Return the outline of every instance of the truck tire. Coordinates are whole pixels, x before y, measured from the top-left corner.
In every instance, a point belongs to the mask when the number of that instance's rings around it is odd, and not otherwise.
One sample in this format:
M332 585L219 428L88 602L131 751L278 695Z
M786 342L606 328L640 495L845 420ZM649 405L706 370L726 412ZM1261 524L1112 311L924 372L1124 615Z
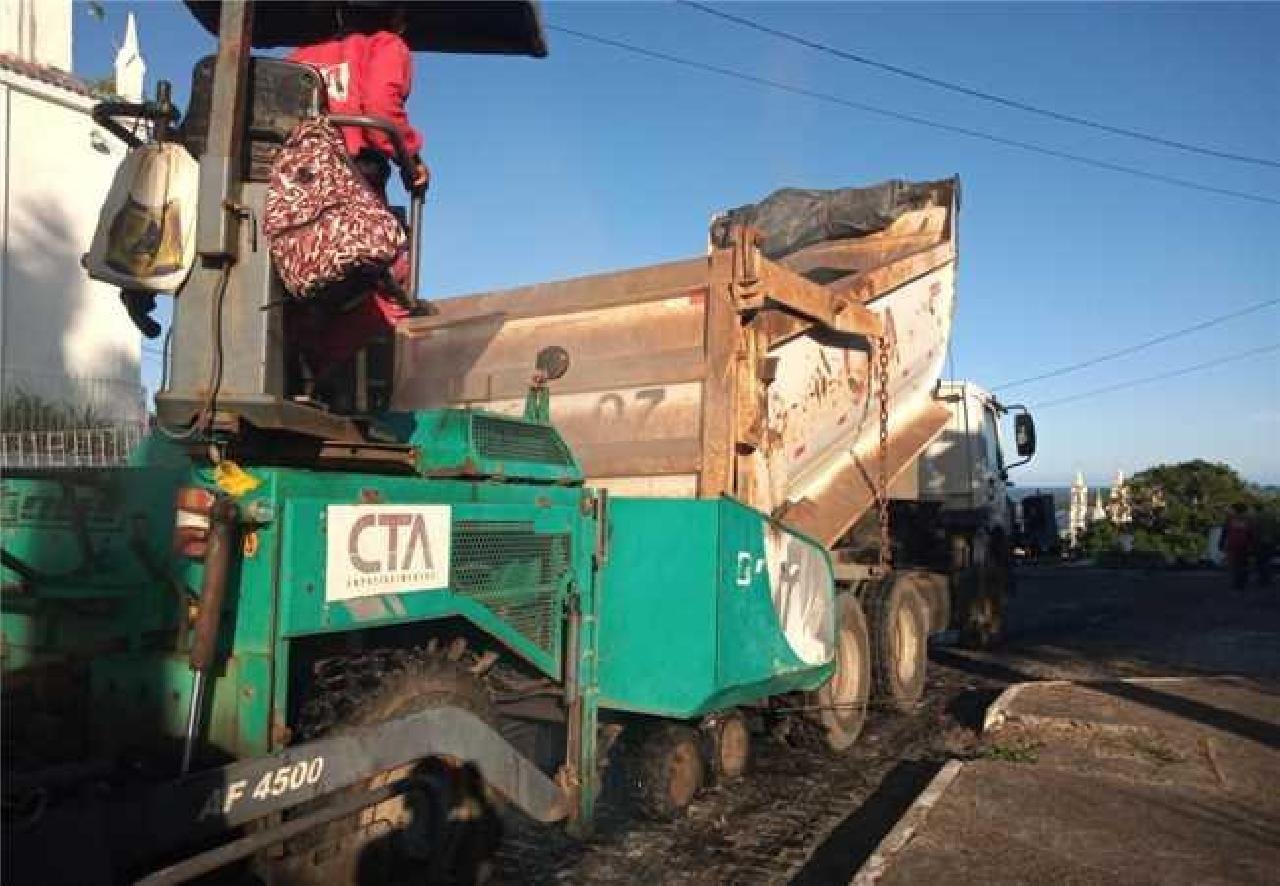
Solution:
M816 719L823 728L828 749L838 753L847 750L855 743L864 726L871 689L871 650L866 617L856 597L851 593L842 593L835 598L839 625L836 635L835 669L828 682L807 697L816 711Z
M751 761L751 733L746 719L740 711L730 710L712 716L705 721L703 727L705 755L709 763L711 781L717 785L723 785L737 780L745 775Z
M898 580L914 589L924 603L927 616L927 634L932 635L946 631L951 624L951 590L948 577L945 573L918 569L897 571Z
M411 775L424 785L285 843L283 853L260 858L258 868L266 883L303 886L409 880L430 882L475 883L487 880L502 834L501 823L477 769L464 761L433 759L375 775L357 790L371 789ZM460 707L493 724L496 718L486 686L468 667L474 656L457 654L457 643L447 651L415 653L401 651L362 654L347 666L343 662L324 678L329 690L308 700L301 717L305 740L383 722L433 707ZM304 804L295 815L313 811L326 801ZM385 660L385 664L369 667L369 660Z
M960 634L960 642L963 647L978 650L992 649L1002 641L1004 633L1004 616L1009 578L1009 558L1000 554L1005 550L1000 537L992 538L983 530L972 536L954 536L952 546L952 552L955 583L955 612L954 623Z
M682 723L660 722L644 725L639 739L629 750L626 768L627 787L633 800L645 815L656 820L672 820L683 814L705 782L706 768L696 730Z
M925 604L911 581L909 572L893 574L882 582L873 583L864 593L863 601L871 636L871 670L875 697L904 713L913 709L923 696L926 678L928 617Z
M976 650L990 650L1002 641L1004 629L1003 602L997 594L982 586L986 583L980 578L975 578L973 591L966 603L964 611L964 621L960 628L960 643L965 648Z

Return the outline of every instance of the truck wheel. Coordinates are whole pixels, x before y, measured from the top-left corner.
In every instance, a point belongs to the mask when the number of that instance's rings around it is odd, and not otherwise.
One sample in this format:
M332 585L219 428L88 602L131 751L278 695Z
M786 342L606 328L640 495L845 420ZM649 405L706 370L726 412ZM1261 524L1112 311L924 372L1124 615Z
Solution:
M966 648L978 650L988 650L1001 643L1004 631L1004 600L991 577L989 567L978 567L969 584L969 594L964 606L960 635L961 644Z
M985 532L979 532L972 537L958 536L953 539L953 565L956 569L958 606L957 619L961 645L967 648L981 650L993 648L1002 640L1004 629L1004 612L1009 573L1007 552L1000 536L993 538Z
M751 754L751 736L746 719L740 711L732 710L713 716L706 721L704 728L706 739L706 756L710 763L712 781L719 786L740 779L749 767Z
M703 757L696 732L690 727L680 723L663 722L646 728L640 741L631 751L627 779L633 799L647 816L660 820L670 820L682 815L704 784L706 773Z
M909 580L909 574L894 574L885 581L872 585L864 595L864 606L871 632L872 649L871 668L875 695L901 711L911 711L923 696L926 675L928 616L924 602Z
M461 760L431 758L421 763L381 773L368 780L359 790L377 787L411 775L421 786L285 843L283 857L263 858L259 866L266 882L293 885L372 882L388 878L467 883L485 880L501 838L501 824L477 769ZM496 717L484 682L468 670L469 656L453 657L456 646L447 651L425 653L405 661L406 653L361 655L345 673L325 675L329 690L310 700L303 710L303 734L307 739L380 723L430 708L449 706L463 708L492 723ZM316 810L326 801L301 806L296 815ZM391 665L369 668L368 660L382 657ZM325 725L308 727L308 722L327 721Z
M911 586L924 602L927 615L927 634L931 635L947 631L951 621L951 590L947 575L939 572L912 569L899 571L898 580Z
M826 684L807 697L816 710L816 718L823 727L828 748L836 752L845 751L855 743L864 725L871 688L871 655L866 617L856 597L850 593L842 593L836 599L839 627L836 635L835 670Z

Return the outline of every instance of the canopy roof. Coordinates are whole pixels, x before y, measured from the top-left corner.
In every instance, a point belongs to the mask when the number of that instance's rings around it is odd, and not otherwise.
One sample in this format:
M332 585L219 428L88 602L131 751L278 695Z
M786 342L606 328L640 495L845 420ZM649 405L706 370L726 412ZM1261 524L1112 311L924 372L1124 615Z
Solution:
M447 2L405 2L407 28L403 35L411 50L433 52L506 54L544 57L547 51L537 0L451 0ZM256 48L295 47L326 37L334 33L337 7L347 6L346 2L330 0L258 0L254 7L252 46ZM218 34L221 0L184 0L190 11L211 34Z

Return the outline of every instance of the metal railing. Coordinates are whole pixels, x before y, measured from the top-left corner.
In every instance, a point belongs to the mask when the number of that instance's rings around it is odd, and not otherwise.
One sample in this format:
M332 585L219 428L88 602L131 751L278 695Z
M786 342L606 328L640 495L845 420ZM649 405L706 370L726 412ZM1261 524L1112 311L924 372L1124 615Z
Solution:
M149 431L144 388L126 379L60 377L6 372L0 408L0 468L50 468L102 467L124 464L132 451Z
M145 422L107 427L67 430L0 432L0 468L99 467L122 465L148 432Z

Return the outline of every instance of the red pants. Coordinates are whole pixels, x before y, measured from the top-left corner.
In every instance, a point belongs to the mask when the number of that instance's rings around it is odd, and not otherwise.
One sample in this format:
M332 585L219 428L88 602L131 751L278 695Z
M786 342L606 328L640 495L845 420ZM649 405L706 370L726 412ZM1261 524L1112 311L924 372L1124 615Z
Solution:
M393 330L396 324L410 314L399 301L377 290L350 310L339 314L312 306L301 306L294 319L291 336L301 349L315 378L323 378L334 368L351 359L360 349L379 336ZM409 272L407 255L402 254L393 265L391 273L402 288L407 288Z

